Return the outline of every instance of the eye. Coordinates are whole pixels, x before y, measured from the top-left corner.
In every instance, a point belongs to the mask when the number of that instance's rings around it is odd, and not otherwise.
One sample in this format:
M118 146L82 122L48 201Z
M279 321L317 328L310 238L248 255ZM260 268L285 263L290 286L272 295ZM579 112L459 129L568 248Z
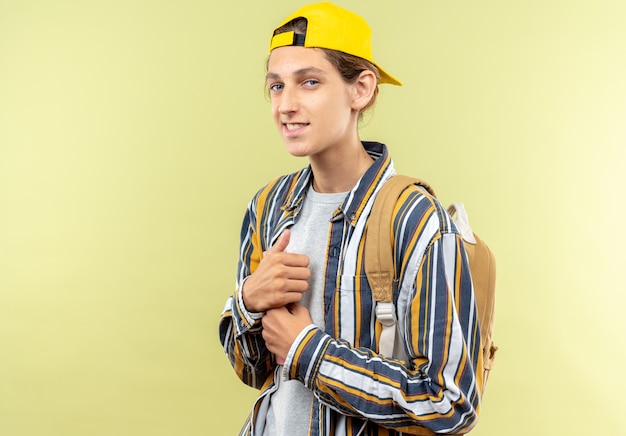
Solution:
M268 89L273 92L277 92L281 91L284 87L284 85L280 83L275 83L270 85L269 85Z
M305 86L310 87L314 87L319 84L319 81L315 79L309 79L304 82L304 84Z

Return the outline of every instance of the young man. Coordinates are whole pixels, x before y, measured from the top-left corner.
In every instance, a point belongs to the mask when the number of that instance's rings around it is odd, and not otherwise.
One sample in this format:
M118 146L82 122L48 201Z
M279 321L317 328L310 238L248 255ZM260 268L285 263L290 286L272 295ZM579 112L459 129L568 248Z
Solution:
M467 432L475 425L480 405L481 366L480 337L469 269L461 238L444 209L434 198L417 186L407 189L397 204L393 219L393 244L397 283L394 300L399 331L407 358L400 360L377 353L381 328L375 317L373 296L364 271L364 235L371 206L381 186L395 173L385 144L360 141L357 127L362 112L374 103L379 83L401 84L372 60L370 29L361 17L327 2L305 6L286 18L272 36L266 77L273 118L289 154L308 158L309 166L296 173L279 177L261 189L250 203L242 225L237 289L227 302L220 323L220 339L237 375L247 384L262 390L242 433L256 435L387 435Z

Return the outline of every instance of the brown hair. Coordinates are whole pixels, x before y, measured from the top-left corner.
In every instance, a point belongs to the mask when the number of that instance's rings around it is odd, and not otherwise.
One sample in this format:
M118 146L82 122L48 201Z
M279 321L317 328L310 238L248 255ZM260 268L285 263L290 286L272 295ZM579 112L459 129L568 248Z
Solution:
M355 83L363 70L371 70L375 75L378 83L380 82L380 74L377 67L370 62L362 58L339 51L325 48L320 48L324 53L328 61L335 66L345 82L349 84ZM307 22L306 18L300 17L289 22L275 30L273 35L294 31L297 34L305 35L307 30ZM368 109L374 105L378 94L378 84L377 86L371 99L365 107L360 111L359 118Z

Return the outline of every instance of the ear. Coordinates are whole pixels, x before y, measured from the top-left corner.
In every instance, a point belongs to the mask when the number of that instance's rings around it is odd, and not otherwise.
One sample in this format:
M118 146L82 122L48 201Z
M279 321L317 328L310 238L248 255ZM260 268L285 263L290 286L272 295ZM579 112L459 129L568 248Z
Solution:
M373 97L376 91L377 81L375 74L370 70L367 69L362 71L353 85L352 109L359 111L366 107Z

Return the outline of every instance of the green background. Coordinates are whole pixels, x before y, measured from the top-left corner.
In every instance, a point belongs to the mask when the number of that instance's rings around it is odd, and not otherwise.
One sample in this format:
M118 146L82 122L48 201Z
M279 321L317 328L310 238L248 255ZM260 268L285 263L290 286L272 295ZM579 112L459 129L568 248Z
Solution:
M0 435L5 436L195 435L236 434L256 394L237 380L220 347L217 332L219 314L234 285L240 221L250 196L271 178L307 164L287 155L273 126L262 86L270 30L301 3L290 1L70 1L0 0ZM489 243L498 260L498 298L496 340L500 348L475 435L626 434L623 406L626 317L624 313L624 208L626 121L626 2L604 0L344 1L338 3L363 15L373 27L375 59L406 84L402 88L383 86L376 109L363 122L362 137L388 143L398 170L429 180L444 202L465 201L474 229Z

